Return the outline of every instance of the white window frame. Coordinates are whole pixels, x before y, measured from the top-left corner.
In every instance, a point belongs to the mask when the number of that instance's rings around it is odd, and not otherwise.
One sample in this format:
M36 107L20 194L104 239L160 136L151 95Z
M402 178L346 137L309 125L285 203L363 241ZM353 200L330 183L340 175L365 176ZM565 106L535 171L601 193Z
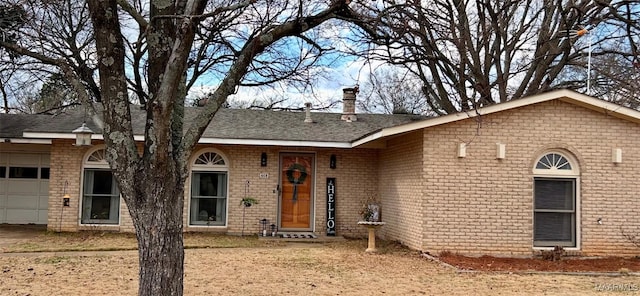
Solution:
M543 153L537 158L533 165L532 204L532 246L534 250L551 250L557 245L561 246L566 250L580 250L581 237L580 204L580 171L578 166L578 162L572 155L567 152L558 150L550 150ZM574 238L576 243L572 246L562 246L562 242L559 242L553 246L544 246L536 245L535 234L535 218L536 212L562 212L564 211L537 210L535 204L535 189L537 180L555 180L562 180L564 179L573 181L574 187L574 208L573 212L575 225L573 225L575 233ZM561 156L566 159L571 167L570 169L559 169L555 166L543 169L536 168L541 159L550 154L556 154Z
M122 201L119 190L117 190L117 184L115 184L117 195L117 206L112 206L112 210L117 208L117 221L111 220L84 219L85 193L85 184L88 170L97 171L110 171L110 168L104 156L104 154L100 157L97 160L93 157L95 153L102 150L105 154L106 153L104 145L97 146L87 152L83 160L82 175L80 187L81 190L79 206L79 217L80 225L85 226L120 226L122 217L121 208ZM114 178L113 182L115 182Z
M220 150L212 148L205 148L194 153L194 156L190 162L191 166L189 180L189 188L187 218L187 225L190 227L222 228L228 227L229 199L229 187L230 183L229 164L229 160ZM199 173L224 173L226 176L226 183L224 187L224 196L223 198L225 202L224 217L222 225L219 224L220 221L215 221L215 223L208 223L198 222L193 220L194 213L191 213L195 206L193 192L194 188L193 187L194 175ZM197 163L199 158L206 153L212 153L219 156L217 163L213 163L201 164ZM214 198L218 200L222 198ZM221 160L223 164L220 163Z

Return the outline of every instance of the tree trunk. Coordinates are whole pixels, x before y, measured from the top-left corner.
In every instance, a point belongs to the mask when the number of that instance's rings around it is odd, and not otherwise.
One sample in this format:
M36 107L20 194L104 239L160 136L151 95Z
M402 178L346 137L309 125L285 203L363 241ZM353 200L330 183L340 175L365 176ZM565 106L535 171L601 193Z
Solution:
M183 274L184 264L183 229L184 179L179 178L174 182L158 182L157 178L180 175L176 172L168 172L172 169L143 170L142 174L148 176L135 179L148 181L136 182L136 187L143 189L136 192L142 195L134 197L136 201L145 201L133 206L137 209L130 208L131 216L135 227L139 251L139 288L138 295L142 296L177 295L183 295Z
M139 252L139 295L183 295L183 265L184 261L183 240L182 232L179 226L169 228L161 219L150 219L149 224L149 228L137 228L136 232L138 240Z

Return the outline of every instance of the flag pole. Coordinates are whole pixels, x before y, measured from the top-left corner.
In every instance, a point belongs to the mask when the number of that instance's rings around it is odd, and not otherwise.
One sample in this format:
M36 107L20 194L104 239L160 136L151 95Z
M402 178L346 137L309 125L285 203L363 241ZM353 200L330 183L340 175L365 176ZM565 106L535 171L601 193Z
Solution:
M590 83L591 77L591 65L592 43L592 37L588 29L584 28L579 30L575 31L575 36L579 38L587 34L588 34L588 40L587 38L588 46L588 53L587 70L586 91L587 95L591 95Z

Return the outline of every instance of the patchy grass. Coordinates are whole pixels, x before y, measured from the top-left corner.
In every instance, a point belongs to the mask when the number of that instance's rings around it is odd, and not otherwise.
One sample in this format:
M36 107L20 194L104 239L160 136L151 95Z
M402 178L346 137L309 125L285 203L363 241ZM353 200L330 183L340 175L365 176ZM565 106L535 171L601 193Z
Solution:
M242 237L200 233L185 233L185 246L190 249L185 251L185 295L348 295L525 295L529 294L544 295L619 295L626 291L632 292L638 289L635 277L579 276L564 274L525 274L487 271L475 273L459 272L431 261L397 242L377 240L378 253L364 253L367 243L366 239L340 241L326 244L310 243L291 244L274 241L260 240L255 236ZM0 295L27 295L38 296L61 295L71 296L91 294L110 296L137 295L138 279L138 256L133 252L117 253L48 253L0 255ZM135 237L131 234L93 232L89 233L44 233L35 235L26 242L10 246L11 250L37 252L47 250L58 251L81 248L81 250L135 248ZM497 259L484 257L481 265L497 267ZM635 269L626 265L616 269L623 274L632 273ZM440 257L454 257L459 255L444 251ZM559 265L568 260L562 260L548 263Z
M265 247L282 245L285 243L271 240L259 240L257 235L245 236L234 236L222 234L202 233L184 233L184 245L186 249L197 248L242 248Z
M25 242L8 246L4 248L4 252L8 253L25 252L50 252L73 251L97 251L120 250L129 250L136 249L136 240L134 234L91 231L67 233L46 232L32 237Z
M25 242L19 243L5 247L3 252L8 253L33 252L52 252L75 251L103 251L126 250L133 250L137 249L137 242L134 234L128 233L105 232L99 231L81 231L83 232L67 233L44 232L29 239ZM221 234L199 233L184 233L184 243L185 249L204 248L246 248L276 246L284 244L276 241L265 241L259 240L257 236L232 236Z
M320 244L298 243L277 247L188 249L185 253L184 295L214 295L343 295L550 295L623 295L622 290L610 290L622 287L633 293L639 287L634 277L613 277L554 275L537 274L531 275L486 272L474 273L460 273L422 257L419 252L408 250L397 243L378 240L379 253L364 253L368 242L364 239ZM14 254L0 257L0 295L20 295L43 296L57 295L74 296L79 295L132 296L137 295L138 281L138 256L133 252L102 254L96 253L80 254ZM266 242L255 237L221 237L217 235L198 235L199 239L226 240L238 240L245 244L261 244Z

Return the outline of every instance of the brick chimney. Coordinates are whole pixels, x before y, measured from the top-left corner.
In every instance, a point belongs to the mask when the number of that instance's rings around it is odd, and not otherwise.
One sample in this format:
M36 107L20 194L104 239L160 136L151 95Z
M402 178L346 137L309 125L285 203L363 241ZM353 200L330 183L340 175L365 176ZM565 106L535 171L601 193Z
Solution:
M343 112L340 120L343 120L349 122L357 121L357 117L355 113L355 107L356 95L359 90L357 85L352 88L343 88Z

